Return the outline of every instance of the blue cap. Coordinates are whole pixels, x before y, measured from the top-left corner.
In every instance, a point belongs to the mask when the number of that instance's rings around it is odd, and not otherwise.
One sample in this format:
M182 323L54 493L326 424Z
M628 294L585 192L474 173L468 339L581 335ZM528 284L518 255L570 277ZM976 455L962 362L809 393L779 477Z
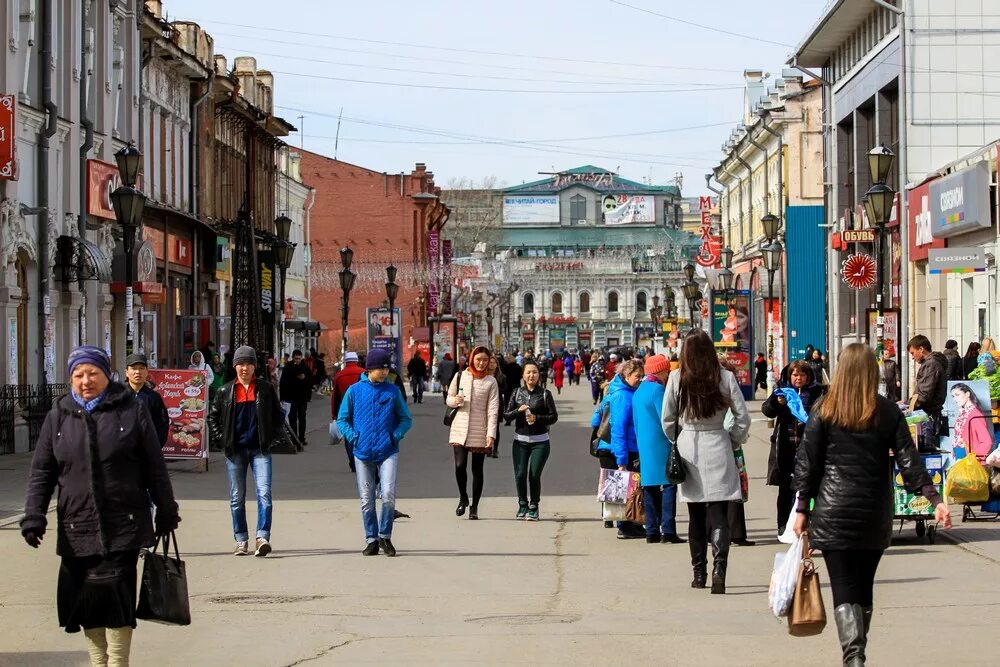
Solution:
M391 359L388 351L381 349L372 349L367 353L365 368L366 370L381 369L387 369L391 368Z

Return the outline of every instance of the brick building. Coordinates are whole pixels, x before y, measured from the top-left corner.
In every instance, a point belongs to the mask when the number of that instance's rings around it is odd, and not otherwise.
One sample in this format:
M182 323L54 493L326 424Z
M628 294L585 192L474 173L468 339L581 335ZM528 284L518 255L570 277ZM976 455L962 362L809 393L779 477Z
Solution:
M337 359L341 356L341 292L338 273L342 270L339 249L348 245L354 252L352 270L357 276L349 304L348 350L362 351L366 344L366 308L382 306L386 299L386 267L392 264L398 268L396 282L400 287L395 304L401 316L402 349L409 350L416 339L425 336L429 304L437 296L433 285L441 285L440 233L448 218L449 210L440 200L440 188L435 186L433 173L421 162L409 173L388 174L302 150L301 155L301 178L315 189L315 204L311 212L311 295L312 317L324 326L318 349Z

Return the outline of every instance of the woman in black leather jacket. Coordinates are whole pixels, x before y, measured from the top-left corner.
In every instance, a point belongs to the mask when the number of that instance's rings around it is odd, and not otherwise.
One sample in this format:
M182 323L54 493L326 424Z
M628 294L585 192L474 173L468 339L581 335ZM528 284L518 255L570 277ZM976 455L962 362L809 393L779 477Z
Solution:
M513 462L519 505L516 518L537 521L539 517L538 507L540 498L541 474L550 452L549 427L557 421L558 415L551 393L540 385L541 373L539 365L533 360L525 360L523 372L523 385L513 392L504 415L505 421L515 423L515 433L513 447ZM528 492L530 482L530 501Z
M949 511L932 482L913 443L907 423L896 405L878 394L879 370L871 348L856 342L842 351L828 395L813 408L795 462L793 488L800 493L795 531L799 535L808 528L811 546L822 551L829 573L835 608L835 617L845 665L864 665L867 636L873 609L873 585L878 562L891 541L893 510L892 484L893 456L908 490L921 493L935 509L935 519L950 529ZM810 516L809 501L815 498L815 506Z

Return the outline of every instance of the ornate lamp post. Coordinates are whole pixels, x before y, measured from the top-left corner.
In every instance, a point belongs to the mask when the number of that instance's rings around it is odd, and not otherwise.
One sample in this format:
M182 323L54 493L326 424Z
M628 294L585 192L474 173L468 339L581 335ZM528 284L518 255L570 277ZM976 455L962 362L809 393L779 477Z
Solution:
M698 284L692 281L685 284L683 287L685 297L688 301L690 317L690 322L691 328L694 328L695 318L695 303L701 295Z
M660 306L660 298L657 294L652 297L653 306L649 308L649 312L653 329L653 333L654 353L655 351L655 341L661 329L663 311L663 307Z
M284 330L285 318L284 314L285 288L287 271L292 262L296 246L296 244L289 242L290 230L292 221L286 214L281 214L275 220L275 225L277 240L271 245L280 276L279 285L279 297L280 311L278 315L278 334L277 359L282 359L284 346Z
M864 196L863 203L870 222L876 229L876 355L880 361L883 351L884 333L883 295L884 287L883 255L884 229L890 218L896 192L886 184L895 156L888 147L882 145L871 150L868 155L869 169L873 184Z
M348 329L349 301L350 293L354 285L356 275L349 270L353 259L353 250L349 247L345 247L340 250L340 254L343 268L339 273L340 283L343 294L341 307L342 323L342 360L347 351L348 343Z
M773 286L775 273L781 269L783 246L776 240L781 226L781 220L773 214L769 213L762 217L761 222L763 231L768 243L761 251L764 267L768 273L768 297L765 322L767 322L768 342L767 356L768 368L767 378L769 391L773 389L774 379L774 336L773 331L774 325L773 318L774 301Z
M398 293L398 286L395 281L397 273L397 268L391 264L386 269L387 281L385 285L390 313L390 333L391 337L390 350L390 356L398 370L399 361L395 357L397 353L396 346L394 306Z
M122 183L123 184L110 194L117 222L122 226L123 244L125 255L125 295L126 317L126 355L134 353L135 333L133 282L135 240L141 226L146 196L135 187L143 154L131 142L115 154L115 158Z

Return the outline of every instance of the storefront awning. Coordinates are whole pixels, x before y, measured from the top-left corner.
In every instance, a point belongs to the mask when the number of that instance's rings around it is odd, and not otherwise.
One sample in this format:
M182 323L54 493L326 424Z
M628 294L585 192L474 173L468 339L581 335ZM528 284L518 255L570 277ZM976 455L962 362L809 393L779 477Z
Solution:
M95 280L106 283L110 282L112 278L111 263L98 246L87 239L63 235L57 238L57 268L61 270L63 276L67 277L72 274L83 280ZM81 260L78 266L74 255L74 250L78 253ZM78 269L82 275L76 275Z

